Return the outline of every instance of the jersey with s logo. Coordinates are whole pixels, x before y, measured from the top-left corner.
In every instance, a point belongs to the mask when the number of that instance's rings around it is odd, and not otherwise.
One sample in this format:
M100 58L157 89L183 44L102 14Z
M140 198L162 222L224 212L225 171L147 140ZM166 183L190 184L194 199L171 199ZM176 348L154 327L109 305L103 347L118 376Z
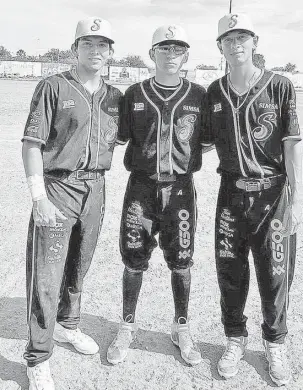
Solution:
M111 164L114 143L116 139L118 130L118 120L121 92L116 88L103 83L101 87L89 98L87 92L79 82L74 70L47 77L38 84L32 99L30 113L25 126L23 139L37 142L44 145L43 152L44 171L48 172L59 169L69 171L73 171L77 169L109 169ZM75 143L76 143L79 151L75 153Z
M200 169L202 161L201 135L206 119L206 92L204 88L185 79L181 79L180 85L170 91L167 86L167 96L162 95L153 78L133 85L125 92L122 110L121 123L118 134L118 143L125 143L129 140L124 160L126 168L130 171L143 171L149 175L160 174L189 174ZM195 112L184 111L184 107L195 108Z
M259 125L259 126L255 127L252 131L253 136L256 141L264 141L268 139L271 135L273 132L274 127L277 123L277 116L275 112L265 112L258 117L257 121Z
M285 172L283 149L283 141L290 139L301 139L300 131L296 111L296 96L292 83L285 77L269 71L262 71L260 76L255 82L248 94L239 95L230 82L227 76L213 82L208 89L208 107L209 116L207 130L204 134L203 143L215 143L220 160L219 171L225 172L244 177L265 177L280 174ZM220 100L223 110L214 110L213 108Z

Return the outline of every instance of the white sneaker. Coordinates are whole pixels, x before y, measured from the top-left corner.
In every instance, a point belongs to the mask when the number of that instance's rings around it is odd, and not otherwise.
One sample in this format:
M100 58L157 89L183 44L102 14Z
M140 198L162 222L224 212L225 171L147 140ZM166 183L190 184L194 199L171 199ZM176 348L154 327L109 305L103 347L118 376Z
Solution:
M190 335L189 325L187 321L184 317L180 317L177 323L174 321L171 327L171 339L174 344L179 347L181 352L181 356L186 363L191 365L195 365L201 363L202 359L200 352L196 350Z
M29 381L29 390L55 390L55 388L53 380L50 372L49 361L47 360L41 363L40 363L33 367L27 367L27 374Z
M286 349L285 344L272 343L265 340L263 340L263 344L265 348L265 354L267 359L269 363L269 374L273 382L278 386L286 385L290 381L291 377L291 372L286 354Z
M95 354L99 351L99 347L97 343L89 336L82 333L80 329L71 330L64 327L57 323L56 323L53 336L54 340L61 343L68 343L72 344L77 351L83 354L91 355Z
M122 321L119 326L118 332L115 338L108 348L107 354L107 358L108 362L114 365L119 363L123 361L126 357L128 353L129 348L131 344L135 339L138 330L138 326L136 323L132 323L124 321Z
M239 361L243 358L245 350L246 344L247 346L248 341L247 337L242 336L240 337L230 337L227 339L227 343L225 351L219 361L217 366L218 372L220 376L226 379L233 377L238 373L239 369Z

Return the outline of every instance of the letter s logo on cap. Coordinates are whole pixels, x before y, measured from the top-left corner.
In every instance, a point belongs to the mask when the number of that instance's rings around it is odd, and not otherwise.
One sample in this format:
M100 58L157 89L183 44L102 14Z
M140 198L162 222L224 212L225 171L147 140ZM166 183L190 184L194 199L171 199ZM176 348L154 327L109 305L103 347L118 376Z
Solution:
M103 21L100 19L96 19L95 18L94 23L91 27L91 30L94 31L98 31L100 28L100 23Z
M239 15L235 14L231 16L231 19L228 26L230 27L228 28L232 28L237 24L237 20L238 16Z
M171 39L174 38L175 34L174 30L176 30L176 27L174 26L169 26L168 29L169 33L168 31L165 36L166 36L167 39Z

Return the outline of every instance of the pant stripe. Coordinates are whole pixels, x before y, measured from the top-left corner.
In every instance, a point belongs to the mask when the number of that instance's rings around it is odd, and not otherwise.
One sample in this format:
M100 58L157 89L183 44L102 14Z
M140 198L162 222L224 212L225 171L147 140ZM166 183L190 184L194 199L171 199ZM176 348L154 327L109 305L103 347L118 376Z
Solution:
M29 297L28 316L28 322L29 324L32 308L33 288L34 282L35 263L35 251L36 233L36 223L34 222L33 234L32 249L32 255L31 274L30 289L29 293Z
M291 238L290 234L287 238L286 243L287 251L286 266L286 297L285 301L286 307L286 318L287 316L289 300L289 269L290 251L290 236Z
M194 205L194 225L195 223L194 233L196 232L197 222L197 205L196 192L194 182L194 180L192 176L191 182L193 191Z

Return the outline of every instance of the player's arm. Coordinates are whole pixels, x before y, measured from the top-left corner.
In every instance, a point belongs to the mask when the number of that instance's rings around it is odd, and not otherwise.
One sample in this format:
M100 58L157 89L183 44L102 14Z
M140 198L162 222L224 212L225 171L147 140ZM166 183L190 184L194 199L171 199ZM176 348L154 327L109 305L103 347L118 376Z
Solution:
M118 134L116 142L116 145L125 145L128 141L130 139L130 135L132 120L132 95L128 88L123 97L121 97L120 107L119 114L119 123Z
M33 215L35 223L39 226L55 226L56 222L56 216L62 219L66 219L64 215L48 200L44 182L43 169L42 148L46 141L49 133L49 129L51 118L51 108L47 100L52 98L50 96L49 86L43 81L38 84L32 100L30 112L25 128L23 139L22 154L23 162L27 181L33 202Z
M282 109L282 120L284 131L283 137L284 145L284 157L286 172L291 190L291 197L290 201L292 229L291 234L295 233L303 218L302 211L303 192L302 169L303 145L300 132L296 110L296 97L294 89L290 82L286 89L284 97L284 103Z
M203 96L202 105L202 142L201 140L202 148L202 153L205 153L214 149L215 148L214 141L214 136L212 131L211 120L211 105L210 101L211 99L209 93L207 93Z

